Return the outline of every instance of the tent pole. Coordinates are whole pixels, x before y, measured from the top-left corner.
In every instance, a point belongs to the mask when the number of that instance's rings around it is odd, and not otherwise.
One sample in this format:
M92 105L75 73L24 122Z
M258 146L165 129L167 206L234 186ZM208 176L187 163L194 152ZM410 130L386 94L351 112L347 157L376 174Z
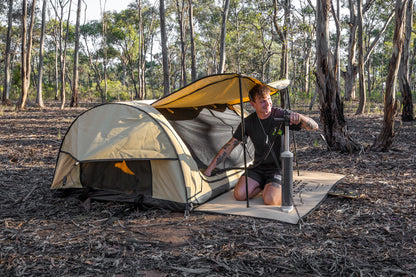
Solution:
M248 182L247 170L246 155L246 145L244 117L243 101L242 84L241 76L239 73L239 79L240 99L240 103L241 117L242 135L244 164L245 178L246 194L246 200L247 208L249 208L249 201Z

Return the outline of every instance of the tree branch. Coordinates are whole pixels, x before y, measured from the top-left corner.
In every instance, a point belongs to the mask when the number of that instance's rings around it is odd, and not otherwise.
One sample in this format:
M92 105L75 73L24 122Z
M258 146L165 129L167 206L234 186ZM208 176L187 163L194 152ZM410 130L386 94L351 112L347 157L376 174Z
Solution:
M385 32L388 26L394 15L395 11L393 10L390 15L388 19L385 23L385 24L382 29L377 35L373 41L365 56L364 60L364 64L366 64L368 61L371 54L375 47L375 46L383 33Z

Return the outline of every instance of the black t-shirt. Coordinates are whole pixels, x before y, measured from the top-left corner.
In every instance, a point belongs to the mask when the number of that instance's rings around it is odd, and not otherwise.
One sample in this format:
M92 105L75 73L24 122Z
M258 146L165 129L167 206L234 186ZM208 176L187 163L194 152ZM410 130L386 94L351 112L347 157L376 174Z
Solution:
M245 133L251 140L255 149L255 155L254 164L257 165L260 163L268 167L276 167L276 165L273 156L269 151L269 145L273 145L273 150L278 161L280 171L281 165L280 157L281 147L281 137L284 133L284 123L279 121L275 121L274 118L283 118L285 113L292 113L292 111L275 108L272 108L271 115L267 118L262 120L258 118L257 113L254 112L245 118ZM241 122L232 136L241 142L242 140ZM300 123L296 125L290 125L290 130L301 130ZM268 155L264 157L267 153Z

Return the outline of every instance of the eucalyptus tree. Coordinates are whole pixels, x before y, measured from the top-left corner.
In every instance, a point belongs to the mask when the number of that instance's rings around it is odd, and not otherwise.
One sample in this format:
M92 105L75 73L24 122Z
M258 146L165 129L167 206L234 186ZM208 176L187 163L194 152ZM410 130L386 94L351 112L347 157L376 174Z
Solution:
M164 95L168 95L170 90L169 72L168 53L168 44L166 31L166 24L165 5L164 0L159 0L159 7L160 25L161 39L162 57L163 73Z
M180 86L185 86L187 81L186 80L186 55L185 28L186 28L185 24L186 20L185 21L186 10L187 6L185 4L185 0L175 0L177 16L178 20L179 32L180 54L179 52L180 60Z
M273 27L269 11L272 6L268 1L231 1L226 42L229 43L227 54L227 71L249 74L267 82L277 78L277 74L271 65L274 62L273 57L278 54L278 44L272 39L272 29Z
M22 39L21 46L21 77L22 81L21 86L21 94L16 107L19 110L24 110L28 96L29 88L30 84L31 64L31 55L33 39L32 35L33 31L34 20L36 7L36 0L32 0L31 11L31 15L28 30L27 23L27 0L22 0L22 31L21 35Z
M288 31L290 27L291 0L281 0L280 5L279 6L278 0L274 0L274 15L273 22L277 33L280 40L282 44L281 51L280 78L281 79L288 79L289 75L289 58L288 35ZM287 88L281 94L281 107L285 108L287 100L286 98L287 94ZM278 18L278 12L281 8L284 12L284 18L282 26L279 25Z
M118 52L119 59L123 66L123 77L128 74L129 78L128 80L132 82L135 93L134 97L138 99L144 99L146 95L146 74L147 56L153 57L152 49L154 37L156 33L156 29L158 22L155 18L156 12L153 6L144 1L139 1L130 5L128 9L115 13L108 14L108 44ZM153 72L149 74L153 76ZM125 81L124 77L122 80Z
M366 68L367 78L366 94L370 96L372 95L373 88L376 83L376 76L384 75L384 72L377 72L375 67L372 68L372 64L381 56L380 53L385 51L383 43L379 43L383 38L383 36L391 25L390 23L394 15L394 9L389 2L382 3L378 1L373 8L368 10L364 15L363 13L364 19L363 20L365 53L364 60L364 67ZM379 10L388 11L380 14ZM382 59L381 62L385 62Z
M70 104L70 107L77 107L78 105L78 99L79 89L78 85L79 81L79 62L80 30L81 8L82 4L82 0L78 0L77 7L76 19L75 34L75 38L74 59L73 73L72 92Z
M138 71L139 89L138 98L140 99L144 99L146 95L145 71L146 69L146 48L144 36L144 26L143 13L142 0L136 0L137 5L138 19L138 25L139 51L139 62Z
M315 9L313 4L308 1L300 1L292 7L291 27L288 35L289 49L289 68L290 68L288 76L291 81L290 89L295 96L300 92L308 96L311 88L311 70L314 60L314 41L316 31L315 30Z
M46 26L46 20L47 0L43 0L42 9L41 30L40 43L39 50L39 54L38 75L38 83L37 91L36 102L40 107L44 107L43 94L42 90L43 84L42 80L43 78L43 71L44 49L45 30Z
M198 54L198 59L197 63L199 64L198 71L198 75L208 75L217 73L218 67L218 60L220 44L219 43L221 31L220 25L221 19L221 14L222 10L220 6L216 5L215 1L205 0L200 0L194 3L194 8L195 30L197 35L195 44Z
M359 86L359 104L356 113L358 115L363 113L364 111L365 106L366 102L366 95L364 75L364 49L363 26L363 2L362 0L358 0L357 3L358 10L357 14L358 30L357 34L358 36L358 57Z
M307 95L310 93L311 84L310 80L311 70L311 63L313 60L313 44L315 37L315 30L316 26L315 19L315 11L313 6L309 4L303 4L301 1L301 6L300 10L299 15L301 19L297 22L297 35L299 35L299 40L297 39L298 37L294 37L293 41L299 42L299 51L297 52L301 57L302 66L301 83L302 84L300 89Z
M329 148L333 150L337 150L343 152L353 152L359 149L359 145L353 141L347 132L343 109L343 103L338 92L338 87L336 79L336 65L334 62L332 53L329 42L329 20L331 5L331 0L316 0L316 65L317 77L316 88L318 92L320 101L320 116L323 126L323 133Z
M402 119L404 121L412 121L414 118L412 94L411 88L409 80L409 64L410 44L412 35L413 15L413 0L409 0L406 9L406 17L405 34L404 38L403 51L399 71L399 84L400 90L402 94L402 105L403 103Z
M103 80L102 71L102 66L100 62L102 60L101 49L102 44L93 43L97 41L101 38L102 28L100 22L93 20L83 24L80 28L80 34L84 42L83 46L84 56L88 57L90 68L92 69L96 86L96 89L100 94L101 99L103 103L105 100L105 94L104 89L101 84Z
M396 87L397 79L403 48L406 19L406 13L408 0L396 0L395 13L395 27L394 31L392 55L389 64L388 73L386 81L384 96L384 111L383 126L381 131L371 147L372 150L377 151L387 151L391 146L395 137L394 126L394 118L397 113L398 106L398 102L396 98Z
M66 57L69 34L70 17L71 13L72 0L55 0L55 3L51 0L51 3L54 10L56 18L59 20L59 24L58 35L57 33L59 48L59 71L60 94L61 104L60 108L64 109L66 98L66 92L65 94L66 87L66 83L65 79L66 75ZM66 30L64 33L64 17L65 9L68 5L67 14L66 26Z
M229 12L230 0L224 0L223 3L222 18L221 23L221 27L220 46L219 55L218 72L219 74L224 73L225 69L226 49L226 42L227 24L228 14Z
M193 0L188 0L188 9L189 29L190 41L190 45L191 67L191 81L195 81L197 77L196 60L195 38L194 25Z
M363 61L365 65L367 63L373 50L377 44L381 36L385 31L393 16L393 9L391 5L391 1L385 1L381 0L377 1L373 0L367 0L366 3L362 3L362 18L368 18L366 13L371 13L375 15L372 22L367 20L364 24L367 25L365 34L363 34L363 40L366 36L369 38L373 36L373 40L370 46L366 50ZM344 96L346 100L355 99L356 86L356 82L359 66L357 60L357 31L359 27L360 18L357 12L358 8L356 0L348 0L348 5L350 14L348 20L349 34L347 63L346 70L342 74L345 81L345 92ZM384 26L383 27L379 29L380 26ZM371 22L371 25L367 24Z
M50 19L47 24L47 31L52 39L53 43L54 53L54 61L48 64L53 64L54 66L54 99L58 101L59 93L59 46L60 34L59 29L60 31L60 23L56 14L55 12L55 17L54 19Z
M5 105L11 105L10 99L11 79L11 58L12 30L13 24L12 26L13 6L13 0L9 0L8 3L8 11L7 15L8 21L7 29L6 42L4 68L4 81L2 97L2 104Z
M100 8L101 19L101 23L102 31L101 29L102 35L102 40L103 60L103 65L104 85L104 97L102 100L103 102L107 101L108 92L107 87L107 68L108 58L107 53L108 55L107 48L107 25L106 6L107 0L102 0L105 1L99 0Z

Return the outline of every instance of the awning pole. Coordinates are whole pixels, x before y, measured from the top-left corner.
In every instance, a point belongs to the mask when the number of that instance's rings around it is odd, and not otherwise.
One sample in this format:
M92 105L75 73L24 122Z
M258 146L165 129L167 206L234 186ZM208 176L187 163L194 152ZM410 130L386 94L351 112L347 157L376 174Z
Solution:
M247 170L246 155L246 143L245 130L245 126L244 122L245 122L244 116L243 101L242 84L241 75L239 75L239 79L240 99L240 106L241 114L242 138L243 148L244 166L245 176L246 196L246 200L247 208L249 208L249 201L248 182Z

